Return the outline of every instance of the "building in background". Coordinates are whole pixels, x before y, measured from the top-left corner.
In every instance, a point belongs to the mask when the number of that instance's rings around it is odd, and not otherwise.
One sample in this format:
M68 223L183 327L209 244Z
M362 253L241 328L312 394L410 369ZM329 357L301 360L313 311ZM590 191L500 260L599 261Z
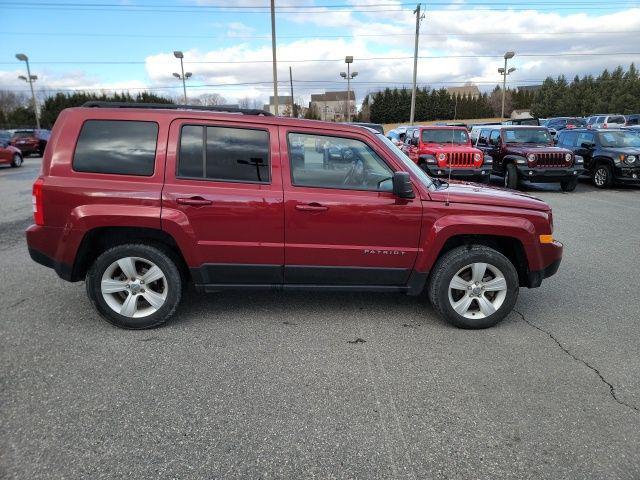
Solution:
M456 95L460 97L465 95L469 98L474 99L481 97L481 93L477 85L470 83L468 83L463 86L457 87L447 87L446 90L451 96Z
M278 111L276 114L275 105L275 97L270 95L269 100L269 104L264 105L263 109L275 115L284 116L291 116L291 96L284 96L278 95Z
M356 114L356 106L355 95L352 90L348 96L347 91L334 91L332 92L326 92L322 94L312 94L309 108L314 110L319 116L321 120L338 122L345 121L347 117L347 107L351 112L351 117L354 118Z

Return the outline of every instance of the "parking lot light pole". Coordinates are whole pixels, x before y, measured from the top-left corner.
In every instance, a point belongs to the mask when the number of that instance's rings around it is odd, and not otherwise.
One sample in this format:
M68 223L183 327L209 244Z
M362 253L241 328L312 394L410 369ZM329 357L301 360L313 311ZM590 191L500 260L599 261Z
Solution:
M347 79L347 87L346 108L347 122L351 122L350 101L350 96L351 91L350 86L350 80L354 78L358 75L358 71L350 72L350 64L353 63L353 56L345 56L345 62L347 65L347 72L341 72L340 76ZM355 105L355 98L354 103Z
M32 99L37 129L40 129L40 121L36 98L34 90L33 83L38 77L35 75L31 75L29 63L28 56L22 53L15 54L17 60L26 62L27 73L27 77L21 76L18 77L28 82L29 83L32 96Z
M179 59L181 67L181 74L173 73L173 76L182 80L183 85L184 103L186 106L187 102L186 83L186 79L191 77L193 73L189 72L185 74L183 65L183 61L184 55L182 51L174 51L174 57Z
M516 70L514 67L507 69L507 60L513 58L516 52L509 51L504 54L504 68L499 68L498 72L503 75L502 101L501 114L501 118L504 119L505 109L506 82L507 75L511 74L512 72Z

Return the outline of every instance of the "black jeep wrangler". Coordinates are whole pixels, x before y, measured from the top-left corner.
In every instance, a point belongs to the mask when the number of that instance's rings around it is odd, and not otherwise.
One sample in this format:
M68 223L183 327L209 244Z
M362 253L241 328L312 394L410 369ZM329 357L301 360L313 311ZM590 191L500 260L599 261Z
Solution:
M592 178L595 186L599 188L606 188L612 186L614 182L640 184L640 136L630 131L619 129L604 129L600 130L582 129L575 129L559 132L558 145L571 150L584 158L584 164L586 171Z

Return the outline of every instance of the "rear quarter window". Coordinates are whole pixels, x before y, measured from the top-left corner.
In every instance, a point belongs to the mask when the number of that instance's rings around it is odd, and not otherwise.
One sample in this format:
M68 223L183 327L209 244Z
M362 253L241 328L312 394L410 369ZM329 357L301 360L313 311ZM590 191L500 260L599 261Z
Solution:
M75 150L72 164L75 171L81 172L111 174L146 176L151 176L154 172L157 139L158 135L158 124L154 122L140 121L110 120L86 120L82 127Z

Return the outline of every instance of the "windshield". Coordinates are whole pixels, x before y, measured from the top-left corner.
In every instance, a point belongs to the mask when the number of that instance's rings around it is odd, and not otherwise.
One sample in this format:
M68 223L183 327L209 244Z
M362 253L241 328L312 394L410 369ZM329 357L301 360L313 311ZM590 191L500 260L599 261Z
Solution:
M422 143L432 143L445 144L449 143L458 144L469 144L469 137L466 130L448 129L435 129L431 130L422 130Z
M632 147L640 147L640 138L638 135L625 131L611 131L609 132L605 132L599 133L599 138L600 142L603 147L615 147L619 148Z
M547 129L543 128L533 129L535 128L525 128L521 129L504 129L504 135L505 143L510 144L524 143L533 144L548 145L552 143L551 137Z
M23 130L19 131L16 131L13 136L15 138L22 138L33 137L36 133L32 130Z
M574 118L576 119L567 119L566 122L567 125L578 126L586 126L586 122L582 119Z
M381 134L377 134L377 136L387 146L389 151L406 166L406 168L416 175L424 185L430 188L434 185L433 180L419 167L407 156L392 143L388 138Z

